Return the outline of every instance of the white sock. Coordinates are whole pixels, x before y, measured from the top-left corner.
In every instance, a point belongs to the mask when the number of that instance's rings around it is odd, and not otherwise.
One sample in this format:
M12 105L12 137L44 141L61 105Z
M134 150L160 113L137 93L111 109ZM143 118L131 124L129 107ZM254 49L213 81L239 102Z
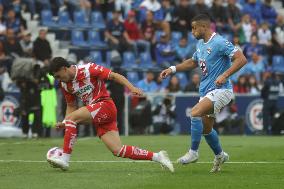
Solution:
M219 158L223 156L224 152L222 151L220 154L216 155L216 158Z
M71 155L72 154L63 153L62 156L63 160L67 162L69 162Z
M156 161L156 163L159 159L158 156L159 158L158 153L153 153L152 161Z
M190 148L189 153L192 153L195 154L199 152L191 149Z

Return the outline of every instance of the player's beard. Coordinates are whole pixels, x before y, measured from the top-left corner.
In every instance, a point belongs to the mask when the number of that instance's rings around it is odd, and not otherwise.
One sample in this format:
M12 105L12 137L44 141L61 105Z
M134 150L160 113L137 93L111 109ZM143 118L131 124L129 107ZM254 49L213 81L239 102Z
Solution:
M198 40L202 39L201 35L199 35L201 34L197 35L194 37Z

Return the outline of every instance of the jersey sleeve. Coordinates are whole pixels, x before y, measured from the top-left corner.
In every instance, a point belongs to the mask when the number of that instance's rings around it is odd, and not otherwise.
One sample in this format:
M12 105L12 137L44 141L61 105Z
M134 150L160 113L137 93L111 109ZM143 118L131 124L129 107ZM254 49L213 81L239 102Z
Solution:
M76 97L72 94L66 91L62 85L61 83L60 87L61 85L61 89L66 101L66 103L72 103L76 101Z
M90 76L93 77L97 78L101 80L106 80L108 79L111 72L111 70L100 65L99 65L92 63L91 64L89 69L90 73Z
M232 43L225 39L223 39L219 45L221 47L220 50L222 55L227 56L230 58L232 58L237 50L238 50Z

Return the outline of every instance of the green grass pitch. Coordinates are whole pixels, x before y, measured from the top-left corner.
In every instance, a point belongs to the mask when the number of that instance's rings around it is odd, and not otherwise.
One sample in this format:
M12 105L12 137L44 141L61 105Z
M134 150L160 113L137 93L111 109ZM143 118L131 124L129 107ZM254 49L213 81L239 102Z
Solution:
M253 188L258 189L266 188L273 189L279 189L284 188L284 137L258 137L236 136L221 136L222 147L230 154L230 163L223 165L222 171L216 174L208 173L212 166L213 154L203 139L200 149L200 156L199 163L192 164L184 166L175 164L175 174L161 169L160 165L156 163L134 162L120 162L127 160L114 157L105 147L103 143L97 138L82 138L77 141L71 161L83 161L81 162L72 162L69 171L63 172L57 169L51 168L45 160L45 156L48 149L55 146L61 146L62 139L44 139L34 140L12 139L0 139L0 189L49 189L53 188L58 189L86 189L90 188L95 189L105 188L116 189L126 189L131 188L142 189L147 188L162 189L167 188L171 189L175 188L204 189L249 189ZM132 136L130 137L122 137L124 144L136 145L142 148L157 151L163 149L167 150L173 162L187 151L189 136ZM9 160L24 160L27 162L12 162ZM85 161L116 161L114 162L87 162Z

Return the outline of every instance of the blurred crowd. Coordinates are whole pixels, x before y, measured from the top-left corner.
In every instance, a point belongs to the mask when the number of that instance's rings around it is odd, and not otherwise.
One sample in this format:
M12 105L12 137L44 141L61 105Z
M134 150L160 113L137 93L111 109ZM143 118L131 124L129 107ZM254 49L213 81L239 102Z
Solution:
M144 0L5 0L0 0L0 72L1 92L8 92L20 91L22 94L20 115L24 116L27 123L29 112L36 112L35 115L42 115L40 92L44 90L53 88L58 89L58 82L49 78L46 69L50 60L53 56L51 45L46 36L48 29L40 29L38 33L34 33L27 28L27 22L21 15L25 12L30 12L32 20L42 21L42 11L50 10L53 18L60 17L60 12L67 12L71 20L75 22L74 13L80 11L84 13L86 20L89 20L93 12L100 12L105 27L100 28L102 41L107 44L107 51L111 52L112 58L118 58L119 63L114 65L115 69L122 67L127 53L134 57L129 64L141 64L150 59L149 68L141 72L134 69L126 69L125 76L131 81L146 92L166 92L173 93L198 92L200 79L200 73L198 69L188 72L176 74L167 80L162 80L157 76L160 70L169 66L174 65L192 56L197 42L191 34L191 19L201 13L209 14L212 19L212 30L224 36L238 48L243 51L248 60L248 64L233 76L234 92L239 93L260 95L262 89L269 80L273 79L278 81L279 91L283 93L284 57L284 16L278 13L272 4L272 0ZM12 65L16 62L28 62L34 63L31 73L25 72L20 73L21 70L29 69L20 63ZM57 89L57 104L62 104L63 98ZM114 90L118 90L122 93L124 91L113 86ZM85 61L85 56L77 58ZM23 57L25 61L16 61ZM32 78L23 77L32 74ZM57 112L64 112L64 108Z

